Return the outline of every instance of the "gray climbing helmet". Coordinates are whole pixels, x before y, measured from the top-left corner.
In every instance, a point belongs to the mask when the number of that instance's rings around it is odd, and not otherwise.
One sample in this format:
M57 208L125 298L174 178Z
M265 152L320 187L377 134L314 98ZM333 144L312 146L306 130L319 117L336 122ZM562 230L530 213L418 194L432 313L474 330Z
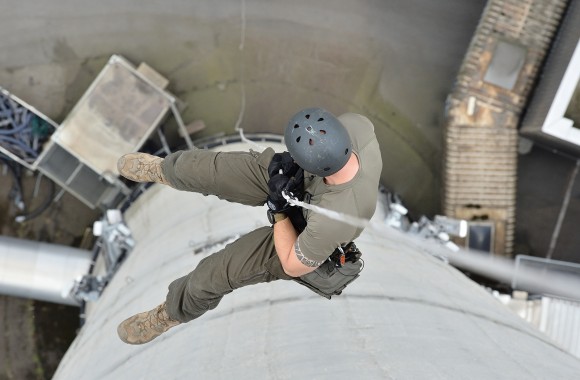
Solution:
M333 174L340 170L348 161L352 152L352 144L348 132L338 119L328 111L320 108L308 108L299 112L291 118L285 132L285 143L292 158L306 171L321 177L325 177Z

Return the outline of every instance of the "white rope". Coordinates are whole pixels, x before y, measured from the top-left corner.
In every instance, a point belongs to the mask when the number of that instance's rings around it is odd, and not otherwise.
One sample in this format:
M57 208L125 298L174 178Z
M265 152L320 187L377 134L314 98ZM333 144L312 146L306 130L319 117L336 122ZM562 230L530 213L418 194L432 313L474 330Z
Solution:
M243 130L240 126L243 120L245 112L246 104L245 81L245 75L244 52L246 29L246 9L245 0L241 0L241 34L239 48L241 53L240 62L240 77L241 99L240 111L234 128L235 132L239 132L240 138L243 142L247 143L255 147L260 152L265 151L265 147L247 138L246 137Z
M510 284L516 272L514 260L485 253L463 249L452 250L441 244L437 244L431 240L423 239L411 234L405 233L386 224L349 215L299 201L283 192L284 197L292 206L304 208L323 215L331 219L357 227L366 229L401 245L411 246L420 251L426 252L434 256L447 258L452 265ZM551 273L542 270L529 268L519 268L517 273L519 285L524 289L546 294L552 294L580 300L580 278L576 276Z
M283 197L288 201L291 205L301 207L318 213L326 216L334 220L344 222L353 226L365 229L365 228L369 227L374 230L380 232L384 229L385 225L377 223L361 218L353 216L327 209L318 206L305 203L289 196L286 192L282 192Z

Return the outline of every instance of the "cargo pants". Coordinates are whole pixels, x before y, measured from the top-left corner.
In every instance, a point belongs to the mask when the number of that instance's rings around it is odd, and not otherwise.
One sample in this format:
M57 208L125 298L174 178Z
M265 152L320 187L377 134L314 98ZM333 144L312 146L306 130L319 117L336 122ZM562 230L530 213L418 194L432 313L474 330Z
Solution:
M167 312L170 317L181 322L188 322L217 307L223 296L240 287L282 279L289 280L293 278L285 274L274 247L273 227L262 227L243 236L223 249L201 260L197 267L187 275L171 282L166 300ZM179 151L166 157L162 165L163 174L171 186L179 190L195 192L207 195L214 195L225 200L251 206L260 206L265 203L268 192L267 184L269 177L267 169L274 154L273 149L269 148L262 153L252 152L218 152L202 150Z

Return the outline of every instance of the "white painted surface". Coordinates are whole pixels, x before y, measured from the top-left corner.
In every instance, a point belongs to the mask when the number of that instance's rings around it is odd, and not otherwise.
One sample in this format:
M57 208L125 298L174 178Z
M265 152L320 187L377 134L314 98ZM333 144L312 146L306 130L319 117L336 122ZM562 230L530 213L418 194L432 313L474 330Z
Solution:
M116 335L116 325L132 314L153 308L164 300L168 284L174 279L188 273L205 255L192 253L196 248L238 234L242 234L267 223L264 207L252 208L155 185L128 210L125 217L138 244L98 302L88 310L88 321L62 361L54 379L178 379L189 378L212 379L385 379L489 379L544 378L575 379L580 371L580 361L563 351L456 270L426 253L410 248L386 230L384 234L365 232L357 242L363 253L366 265L361 278L349 286L342 295L328 301L293 282L279 281L240 289L226 296L217 308L192 322L175 328L151 343L141 346L124 345Z

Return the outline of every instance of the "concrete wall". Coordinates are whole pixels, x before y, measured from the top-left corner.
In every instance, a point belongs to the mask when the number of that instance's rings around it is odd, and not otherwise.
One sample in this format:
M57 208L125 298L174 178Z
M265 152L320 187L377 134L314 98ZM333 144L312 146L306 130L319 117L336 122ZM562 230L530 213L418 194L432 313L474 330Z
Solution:
M170 89L189 105L184 115L185 122L203 119L208 127L203 133L209 135L225 131L231 134L242 104L241 83L245 92L245 109L242 127L249 131L281 132L289 117L301 107L319 105L337 113L353 111L365 114L375 123L384 158L383 183L402 195L407 204L417 213L431 213L439 210L441 133L440 124L444 103L485 1L448 0L444 2L420 0L398 1L346 0L284 1L280 0L168 1L154 3L134 0L23 2L0 1L1 8L6 10L0 17L0 84L60 122L90 84L111 54L118 53L137 63L145 61L171 80Z

